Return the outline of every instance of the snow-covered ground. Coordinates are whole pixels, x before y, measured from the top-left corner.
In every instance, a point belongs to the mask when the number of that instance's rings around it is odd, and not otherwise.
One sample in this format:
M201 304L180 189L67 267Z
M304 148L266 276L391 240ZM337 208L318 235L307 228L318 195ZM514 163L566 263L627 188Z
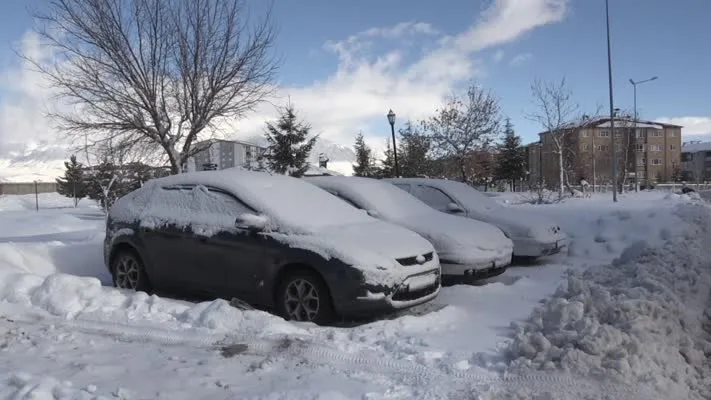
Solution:
M518 265L483 285L446 287L432 303L395 317L351 327L319 327L309 324L293 324L264 312L239 310L222 301L194 303L113 289L102 258L103 216L97 207L87 201L72 209L71 200L47 194L40 198L41 211L35 212L34 196L0 196L0 360L0 399L46 398L199 399L229 398L260 399L509 399L632 398L649 399L704 398L710 386L709 295L711 288L711 209L688 196L643 192L625 195L614 205L608 195L548 205L516 205L520 195L504 194L495 198L504 204L548 216L566 230L572 240L569 254L556 256L528 265Z

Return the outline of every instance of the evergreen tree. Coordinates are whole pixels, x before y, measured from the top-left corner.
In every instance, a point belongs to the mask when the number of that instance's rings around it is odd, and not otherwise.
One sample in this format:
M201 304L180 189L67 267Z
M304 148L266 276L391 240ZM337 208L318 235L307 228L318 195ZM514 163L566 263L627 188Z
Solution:
M504 138L503 142L499 147L499 152L495 175L497 179L505 180L510 183L513 189L515 189L515 184L525 177L525 151L521 144L521 138L515 134L511 121L507 118L505 123L504 132Z
M400 173L402 177L418 177L431 175L431 161L428 155L430 150L431 143L430 138L426 136L408 121L404 125L399 131L400 137L400 145L398 148L398 154Z
M377 170L376 175L381 178L392 178L394 173L394 156L389 137L386 140L386 149L384 153L384 159L380 161L380 165Z
M294 108L292 104L288 104L282 111L280 117L276 123L271 123L267 122L267 131L265 135L268 142L268 152L266 158L269 169L275 173L286 174L297 177L301 176L309 169L308 157L315 144L318 136L308 138L311 128L308 124L298 120Z
M372 156L372 150L365 142L361 131L356 137L354 148L356 155L356 164L353 165L353 172L354 176L364 176L366 177L375 175L375 169Z
M99 201L105 212L119 196L117 193L117 187L120 186L120 181L117 175L117 169L113 163L105 161L93 168L88 181L88 198Z
M58 193L70 198L73 198L75 208L81 199L87 196L87 183L84 174L84 168L82 164L78 162L76 156L72 155L69 161L64 162L65 168L65 173L63 178L56 179Z

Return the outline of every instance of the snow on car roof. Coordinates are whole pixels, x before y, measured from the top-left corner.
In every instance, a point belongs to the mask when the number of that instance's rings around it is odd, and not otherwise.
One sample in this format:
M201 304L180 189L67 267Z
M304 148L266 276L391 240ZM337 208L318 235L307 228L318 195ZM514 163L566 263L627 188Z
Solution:
M150 181L155 185L165 186L186 184L211 186L228 191L254 209L271 217L282 227L295 231L312 231L321 227L344 224L370 222L371 218L320 189L299 179L282 175L242 170L238 168L223 169L225 170L191 172L160 178Z
M406 215L429 213L433 211L430 207L413 196L387 182L372 178L355 177L318 176L304 179L324 189L336 191L363 208L376 211L385 217L396 219Z

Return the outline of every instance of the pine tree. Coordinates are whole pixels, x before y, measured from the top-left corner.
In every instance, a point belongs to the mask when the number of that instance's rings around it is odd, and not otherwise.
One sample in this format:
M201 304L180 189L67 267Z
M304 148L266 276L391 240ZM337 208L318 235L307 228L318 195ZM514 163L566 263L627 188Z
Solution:
M268 142L268 153L266 156L268 166L271 171L281 174L288 174L292 176L299 177L303 175L309 168L308 158L316 142L318 135L308 139L311 127L308 124L298 120L294 108L292 104L288 104L282 111L280 117L276 123L271 123L267 122L267 131L265 135Z
M57 192L67 197L73 198L74 203L74 207L76 207L81 199L87 196L87 183L84 174L84 168L82 164L78 162L76 156L72 155L69 161L64 162L65 168L65 173L63 178L56 179L57 185Z
M389 137L386 141L386 149L384 153L384 159L380 161L380 166L377 168L376 175L381 178L392 178L394 173L394 156Z
M515 183L524 178L525 174L525 151L521 144L521 138L515 134L511 121L507 118L505 123L504 132L504 138L503 142L499 147L498 163L496 167L496 178L509 182L515 191Z
M108 209L119 196L117 194L121 189L117 190L121 183L117 175L117 168L112 162L105 161L94 168L88 181L88 197L94 200L98 200L105 211Z
M400 171L401 177L419 177L431 175L431 161L428 155L430 150L431 143L430 138L426 136L408 121L404 125L399 131L400 137L400 145L398 148L398 154Z
M365 142L361 131L356 137L354 148L356 155L356 164L353 165L353 172L354 176L364 176L366 177L375 175L375 170L372 155L372 150Z

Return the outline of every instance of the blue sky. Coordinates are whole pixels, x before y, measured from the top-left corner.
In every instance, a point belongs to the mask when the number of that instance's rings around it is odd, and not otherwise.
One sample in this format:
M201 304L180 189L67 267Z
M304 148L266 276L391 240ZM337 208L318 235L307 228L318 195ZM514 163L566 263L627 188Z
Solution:
M445 2L402 0L375 1L275 0L274 17L280 33L275 47L284 60L279 76L281 104L288 95L321 136L349 145L360 129L372 145L380 147L389 131L385 116L390 107L398 114L398 119L427 117L438 105L442 96L474 80L500 97L503 113L511 118L526 143L535 140L539 127L524 117L532 111L530 85L534 79L557 80L565 76L582 111L594 112L598 106L608 110L606 50L603 0L449 0ZM632 108L632 88L627 79L640 80L659 75L659 80L639 86L639 110L641 118L670 120L687 126L685 134L711 134L711 86L708 17L711 13L710 0L611 0L615 105L623 109ZM35 76L26 72L10 48L19 46L33 24L25 10L27 3L41 7L45 0L10 0L0 3L0 67L4 73L0 93L0 143L18 139L7 132L21 132L24 141L29 130L38 137L47 137L47 124L36 122L41 118L33 104L41 94L32 87ZM265 120L275 115L272 106L266 105L248 118L235 124L237 135L260 133ZM262 0L249 0L254 9L264 8ZM27 111L29 123L17 115Z

